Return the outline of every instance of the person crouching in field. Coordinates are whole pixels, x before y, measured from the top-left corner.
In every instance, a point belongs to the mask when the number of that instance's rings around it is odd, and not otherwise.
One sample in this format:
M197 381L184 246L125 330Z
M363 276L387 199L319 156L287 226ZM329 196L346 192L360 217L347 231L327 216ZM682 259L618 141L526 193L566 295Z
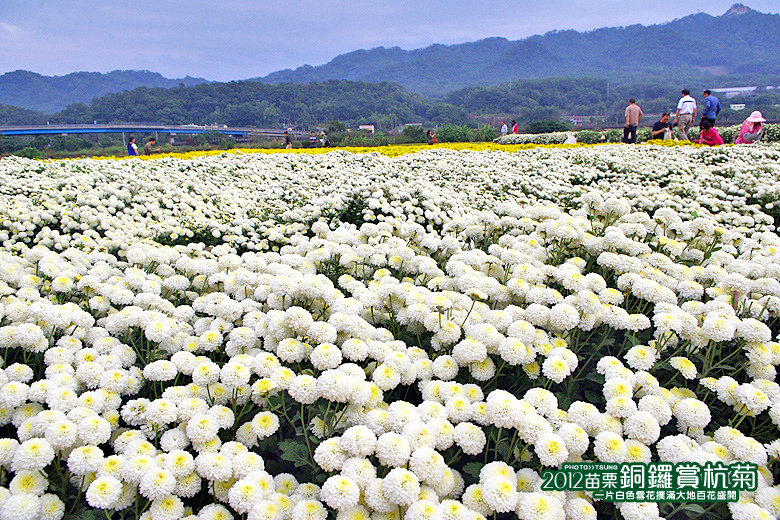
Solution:
M764 131L762 123L766 121L761 112L759 111L754 111L743 123L738 136L735 141L735 144L750 144L759 141L763 135Z
M711 146L723 145L725 143L715 127L714 128L709 120L703 119L700 125L700 136L698 140L698 144L705 144Z

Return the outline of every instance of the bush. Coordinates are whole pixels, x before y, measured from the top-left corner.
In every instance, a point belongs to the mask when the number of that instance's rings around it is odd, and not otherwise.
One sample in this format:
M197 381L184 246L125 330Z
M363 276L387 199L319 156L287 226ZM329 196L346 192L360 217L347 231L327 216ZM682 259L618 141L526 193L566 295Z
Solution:
M558 132L567 132L570 128L570 124L560 121L547 120L543 121L535 121L526 126L526 133L536 134Z
M472 140L471 138L472 130L465 126L461 125L456 125L446 124L436 130L436 136L439 142L468 142Z
M52 137L49 143L49 147L53 150L58 151L74 151L82 149L91 148L93 145L91 141L73 136L63 136L60 135Z
M426 137L425 130L420 126L405 126L403 130L399 136L397 140L398 143L426 143Z
M603 132L590 130L582 130L575 133L575 137L579 143L591 144L595 144L603 142Z
M472 131L472 134L474 138L473 140L480 142L487 142L492 141L499 136L499 131L489 125L480 125L477 129Z
M17 151L13 153L14 155L27 158L34 159L42 159L45 157L42 151L34 147L27 147Z

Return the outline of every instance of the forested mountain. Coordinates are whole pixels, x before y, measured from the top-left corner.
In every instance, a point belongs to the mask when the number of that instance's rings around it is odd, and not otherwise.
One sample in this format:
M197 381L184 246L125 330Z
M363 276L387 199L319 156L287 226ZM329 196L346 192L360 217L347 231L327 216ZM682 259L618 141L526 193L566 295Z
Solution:
M72 103L89 102L94 98L110 93L125 91L143 86L168 88L180 85L190 86L207 82L203 79L188 77L177 79L168 79L157 73L146 71L117 70L105 74L93 72L78 72L60 76L45 76L28 71L18 70L0 75L0 104L10 105L47 113L51 113L63 109Z
M453 45L433 45L424 49L404 50L397 47L355 51L337 57L327 64L315 67L307 65L293 70L281 70L256 80L275 84L286 82L302 83L335 79L396 82L413 91L430 94L447 92L466 87L496 85L510 80L556 77L572 77L583 76L630 79L662 77L680 82L703 79L716 75L727 81L748 82L780 77L780 15L768 14L736 6L720 17L699 13L659 25L604 28L588 32L556 31L515 41L499 38L491 38L475 42Z
M314 128L335 120L352 127L365 123L375 124L379 129L386 130L407 123L425 123L433 126L440 123L476 124L480 122L497 123L501 118L517 120L521 125L540 120L563 119L568 115L595 116L594 124L619 125L628 99L634 96L649 118L655 118L660 111L673 109L679 97L679 86L669 80L629 82L617 85L595 78L549 78L542 80L525 80L491 87L471 87L451 92L441 101L410 92L398 85L386 82L372 83L333 80L322 83L268 85L250 81L203 84L192 87L176 87L171 89L143 87L94 99L91 104L77 103L51 115L0 105L0 125L54 123L105 123L121 121L145 121L169 124L224 124L234 126ZM780 89L762 89L727 100L718 120L743 119L745 114L731 112L728 107L731 102L747 104L747 112L760 108L769 119L780 118Z
M45 116L41 113L26 109L13 106L9 106L0 104L0 126L5 125L39 125L45 123Z
M204 84L191 87L177 87L170 89L144 87L95 99L91 104L73 104L63 111L49 117L52 122L81 123L120 121L152 121L170 124L226 124L232 126L294 126L302 128L332 120L344 121L351 124L372 123L388 128L411 121L466 118L466 112L442 104L425 100L395 84L334 81L301 85L294 84L268 85L250 81Z
M460 45L437 45L408 52L398 48L363 50L339 56L327 65L278 72L257 80L217 83L191 78L171 80L150 72L116 71L108 74L78 73L52 78L18 70L0 77L0 124L80 123L130 121L151 121L169 124L222 124L242 126L311 128L335 120L352 126L368 122L386 130L405 123L495 123L501 118L526 123L572 115L593 116L594 124L618 125L628 98L635 97L650 117L674 107L682 87L689 87L697 97L703 88L756 85L760 88L728 103L746 103L747 110L760 109L771 119L780 117L780 88L762 88L780 85L780 17L736 6L718 18L699 13L661 25L598 29L590 32L560 31L512 42L498 37ZM743 113L731 113L727 108L718 119L744 119ZM17 107L36 107L37 113ZM82 101L66 104L71 97Z

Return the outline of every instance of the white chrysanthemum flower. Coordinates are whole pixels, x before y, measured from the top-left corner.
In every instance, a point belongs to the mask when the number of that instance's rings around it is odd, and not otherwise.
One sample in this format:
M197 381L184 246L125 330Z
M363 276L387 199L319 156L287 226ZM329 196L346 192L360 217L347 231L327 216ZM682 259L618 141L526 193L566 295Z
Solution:
M42 506L41 499L37 496L31 494L24 493L7 496L0 507L0 517L4 520L40 520Z
M607 400L606 407L606 412L611 415L618 418L624 418L633 415L637 410L637 405L630 397L622 396L623 395L613 397Z
M627 448L624 440L621 436L614 433L606 431L598 434L595 439L594 444L594 453L601 462L623 462L626 456Z
M624 356L629 366L635 370L650 370L654 364L657 358L657 354L656 350L650 347L642 345L636 345L630 349Z
M576 327L580 319L580 313L575 307L566 303L558 303L551 308L548 319L551 327L555 330L568 330Z
M437 503L430 500L421 499L415 502L408 508L404 517L405 520L442 520L442 513Z
M669 360L669 364L676 369L682 374L684 378L690 380L695 378L697 374L697 370L695 365L689 359L685 357L677 356L678 357L673 357Z
M319 397L317 383L317 379L310 375L302 374L294 377L290 384L288 391L291 397L296 401L302 404L313 404Z
M244 514L250 511L259 505L260 501L264 498L265 492L261 486L255 481L250 478L244 478L239 480L232 485L228 494L228 502L237 512Z
M518 496L515 481L496 476L486 479L482 484L482 497L485 503L494 511L501 513L505 513L514 510L517 504Z
M711 414L707 405L701 401L694 398L686 398L679 401L674 405L673 410L674 414L684 427L703 428L709 424L711 420Z
M770 406L771 402L768 396L763 392L754 386L748 383L746 383L739 386L734 392L734 396L738 402L745 406L747 410L754 414L759 414Z
M329 506L340 511L356 506L360 498L360 487L351 479L342 475L337 475L329 478L324 483L320 492L321 499Z
M592 504L585 499L580 497L573 497L567 499L564 505L564 510L568 519L573 520L596 520L598 514Z
M348 457L341 449L338 437L327 439L318 445L315 450L314 457L315 462L324 470L330 472L340 470L343 464Z
M519 518L526 520L563 520L565 514L562 503L557 499L546 494L534 492L524 493L519 498L516 511Z
M625 419L623 426L627 436L648 445L652 444L660 437L660 426L658 421L654 415L648 411L637 411Z
M15 450L11 464L12 471L16 472L24 470L41 470L53 461L55 454L53 449L49 441L43 438L32 438L20 444Z
M65 505L57 495L51 494L44 494L40 499L41 508L39 520L59 520L64 517L65 511ZM21 517L13 517L19 520L21 520Z
M113 509L114 504L118 500L122 493L122 483L116 478L108 475L104 475L96 478L89 486L86 493L86 499L89 505L95 508L102 509Z
M313 349L310 355L310 359L314 367L318 370L324 370L336 368L342 363L342 354L338 347L331 343L322 343Z
M258 412L251 421L253 431L258 438L262 439L271 436L278 430L280 425L279 418L271 412Z
M252 374L249 368L242 363L236 362L231 360L223 366L220 372L220 381L229 389L236 389L248 384L249 381Z
M49 485L48 480L40 473L36 471L23 470L17 473L9 483L8 488L12 494L21 494L25 493L40 496L45 492Z
M167 470L161 468L157 468L143 475L140 480L139 485L139 492L145 497L150 500L156 500L174 493L177 482L173 474Z
M539 458L542 465L546 466L557 467L569 458L569 452L566 443L563 438L555 434L545 434L536 439L534 446L534 451Z
M542 373L548 378L557 383L561 383L567 376L571 374L571 369L569 365L563 357L556 355L555 356L551 356L545 359L542 365Z
M420 486L418 478L411 472L403 468L393 468L382 480L381 490L385 498L391 502L398 505L405 506L411 505L417 498L420 492Z
M367 457L373 454L376 448L377 438L371 429L363 425L357 425L349 428L343 433L340 439L340 446L343 451L351 456L362 457Z

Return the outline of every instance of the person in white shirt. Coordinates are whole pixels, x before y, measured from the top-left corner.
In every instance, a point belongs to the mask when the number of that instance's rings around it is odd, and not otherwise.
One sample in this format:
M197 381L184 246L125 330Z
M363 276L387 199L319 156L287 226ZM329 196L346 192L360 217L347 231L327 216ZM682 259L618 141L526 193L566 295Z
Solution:
M505 136L508 132L508 128L507 124L503 121L502 120L502 125L500 130L501 136Z
M696 117L697 109L696 101L690 94L689 89L683 89L681 93L682 96L678 103L675 119L675 125L678 125L680 139L686 141L690 140L687 133Z

